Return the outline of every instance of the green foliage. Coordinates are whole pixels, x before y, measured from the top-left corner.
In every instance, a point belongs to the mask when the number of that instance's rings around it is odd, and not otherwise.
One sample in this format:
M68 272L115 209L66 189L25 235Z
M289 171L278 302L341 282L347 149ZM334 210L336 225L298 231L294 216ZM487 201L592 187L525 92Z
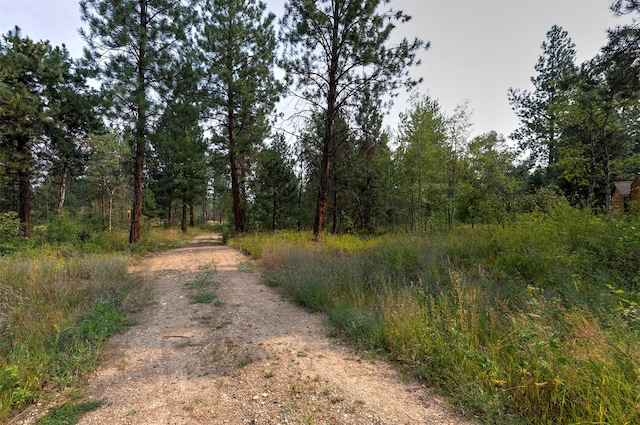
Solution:
M391 358L398 360L415 378L451 397L461 411L491 423L507 424L632 423L640 422L640 352L636 343L640 333L638 264L635 252L640 245L638 223L610 220L560 204L546 213L536 212L526 214L505 225L464 228L429 239L397 235L360 240L325 237L320 245L309 242L309 235L283 234L248 236L232 241L241 245L264 245L261 254L268 284L279 286L305 307L326 312L341 335L363 348L385 350Z
M80 221L75 219L68 214L63 212L62 212L50 220L43 233L44 241L53 244L69 243L73 244L90 237L90 236L82 227Z
M125 278L126 268L131 260L128 256L119 254L81 254L70 250L62 257L59 251L48 256L47 249L28 253L17 253L0 259L0 418L4 419L11 411L41 397L43 384L73 385L81 375L91 369L95 364L100 347L110 335L122 329L128 323L122 309L121 300L133 286L133 282Z
M215 132L213 139L214 151L224 161L223 168L229 179L232 198L233 223L236 231L241 232L246 230L248 215L247 184L260 146L269 133L270 124L268 117L273 111L282 88L273 73L276 59L276 35L274 27L275 17L274 13L266 13L266 3L255 0L231 3L223 0L203 0L198 2L204 11L198 38L206 76L204 83L210 95L206 105L212 128Z
M20 240L21 228L17 213L13 212L8 212L0 214L0 255L13 252L18 249L21 241Z
M214 268L207 267L197 274L189 281L185 285L190 291L190 302L196 304L205 304L215 302L217 302L217 295L211 290L217 288L218 284Z
M335 150L346 144L348 151L352 143L349 139L344 117L357 108L358 104L380 105L384 95L396 93L401 87L411 88L418 83L409 76L409 67L418 63L417 52L429 44L417 38L410 42L405 38L392 49L388 49L387 44L392 32L398 23L403 23L411 18L400 11L379 12L382 2L319 1L291 0L285 4L285 11L280 23L282 29L283 59L280 63L291 82L296 84L307 101L318 106L321 119L323 123L319 144L317 213L314 222L314 237L318 240L324 226L326 208L329 195L330 164L345 158L333 156ZM360 114L358 120L363 132L379 132L375 125Z
M77 423L84 414L98 409L103 403L100 401L87 401L81 403L75 404L68 402L58 407L51 409L46 416L40 419L36 423L36 425L72 425Z
M295 176L289 150L283 137L278 137L273 141L271 146L263 150L258 158L256 175L254 184L255 196L251 213L255 216L255 227L259 229L268 229L273 230L285 228L291 228L296 224L297 213L298 183Z

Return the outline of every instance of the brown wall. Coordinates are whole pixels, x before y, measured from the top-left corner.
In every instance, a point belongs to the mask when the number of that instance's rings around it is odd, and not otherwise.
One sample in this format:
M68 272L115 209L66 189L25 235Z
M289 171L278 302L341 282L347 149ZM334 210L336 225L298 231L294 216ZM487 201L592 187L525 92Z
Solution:
M633 182L631 186L630 196L630 200L639 201L640 203L640 176L638 176Z
M640 175L632 182L630 193L629 200L628 204L630 213L637 216L640 215Z
M616 218L620 218L624 216L625 210L625 205L624 198L625 198L623 194L617 190L614 190L611 199L611 215Z

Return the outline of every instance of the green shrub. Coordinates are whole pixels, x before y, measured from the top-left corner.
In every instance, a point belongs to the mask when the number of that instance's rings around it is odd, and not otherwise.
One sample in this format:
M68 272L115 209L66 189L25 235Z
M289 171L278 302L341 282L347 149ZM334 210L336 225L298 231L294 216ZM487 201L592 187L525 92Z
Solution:
M21 240L21 227L17 213L13 212L0 213L0 255L15 252L19 247Z
M112 334L127 325L126 317L121 309L120 300L132 286L132 282L124 277L130 260L127 255L93 255L69 254L65 256L41 254L37 255L24 253L0 258L0 347L0 420L4 420L11 411L40 397L44 383L65 385L75 382L80 376L94 366L101 344Z
M640 262L636 261L640 237L638 222L613 220L563 205L546 205L547 212L533 211L503 226L483 226L420 238L407 235L386 235L380 238L324 237L321 243L308 242L308 236L251 235L252 252L259 252L267 268L266 283L282 288L305 307L326 312L339 333L365 348L385 350L417 378L452 398L459 410L490 423L511 424L640 423L640 349L636 343L640 337L639 290Z

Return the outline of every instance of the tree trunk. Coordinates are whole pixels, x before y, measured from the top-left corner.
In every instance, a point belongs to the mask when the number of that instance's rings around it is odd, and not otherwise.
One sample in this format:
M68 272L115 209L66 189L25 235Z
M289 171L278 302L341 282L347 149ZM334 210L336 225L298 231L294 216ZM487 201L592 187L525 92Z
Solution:
M183 202L182 207L181 227L182 233L187 233L187 204Z
M318 241L320 239L323 228L326 212L330 163L329 156L329 140L331 137L332 128L326 130L325 138L321 163L319 187L316 208L316 214L314 222L314 240ZM327 127L332 127L331 125L327 123Z
M423 217L424 213L423 208L424 208L423 204L422 179L423 179L422 172L422 167L420 167L420 172L418 178L418 231L421 232L423 231Z
M22 226L23 237L30 237L30 158L28 142L28 137L18 139L18 151L21 158L24 162L19 168L18 174L19 182L19 219Z
M337 191L335 188L333 191L333 201L332 222L332 234L336 234L337 230L337 212L338 208L337 199ZM334 179L334 184L336 183Z
M240 169L235 152L230 154L231 180L231 184L233 203L234 223L236 232L244 232L244 217L240 189Z
M173 200L171 199L169 200L168 209L168 220L170 230L172 228L173 216Z
M146 132L146 52L146 35L142 34L140 38L138 49L137 90L138 94L137 99L137 115L135 133L135 146L134 191L134 195L129 239L129 243L134 243L138 242L141 236L141 232L143 185L143 178L144 160L146 144L145 140ZM140 27L144 33L147 30L147 0L140 0Z
M273 189L273 193L272 212L272 230L276 230L276 209L277 205L276 188L274 185Z
M189 215L190 217L189 222L189 226L194 228L195 224L194 209L193 204L190 204L189 207Z
M603 163L604 174L605 184L605 209L608 214L611 210L611 171L610 160L611 162L610 147L608 142L606 139L607 136L606 131L606 119L605 122L605 126L603 126L602 135L602 143L604 148Z
M338 67L340 46L339 43L339 27L340 17L338 16L340 12L338 7L334 7L333 10L334 15L332 20L333 24L331 39L332 43L329 69L327 93L327 108L325 120L325 127L324 131L319 183L318 194L314 224L314 240L319 241L323 230L326 211L329 181L331 147L333 146L334 128L334 123L337 112Z
M63 210L66 197L66 192L67 186L66 184L68 176L68 169L65 165L61 180L59 192L59 198L58 211L62 211Z
M108 208L108 230L111 231L112 229L112 216L113 206L115 195L116 188L115 190L115 188L109 191Z
M106 180L103 176L103 180L100 186L101 194L100 209L101 207L101 217L102 227L104 228L106 224L105 197L105 189L106 185L105 180Z
M30 177L28 169L24 170L20 169L19 174L19 218L22 226L23 236L28 238L30 235Z
M241 184L240 167L236 143L235 132L234 100L232 96L229 96L227 107L228 126L227 130L229 139L229 155L231 179L231 184L233 204L234 222L236 232L243 232L245 228L245 216L240 185Z
M591 149L589 157L589 185L587 199L587 207L592 208L593 202L595 195L595 187L597 174L596 173L595 157L596 153L596 147L595 136L592 134L590 134L590 149Z

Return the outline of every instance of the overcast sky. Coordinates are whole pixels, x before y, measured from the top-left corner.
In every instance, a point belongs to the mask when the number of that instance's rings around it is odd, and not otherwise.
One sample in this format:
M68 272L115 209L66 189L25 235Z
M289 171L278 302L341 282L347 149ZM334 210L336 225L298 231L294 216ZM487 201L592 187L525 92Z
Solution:
M631 17L615 18L609 9L611 0L393 0L390 7L403 10L414 18L408 23L397 27L397 34L409 38L418 37L431 43L431 49L421 54L422 64L411 72L416 77L423 77L424 81L419 88L420 93L427 93L439 101L443 111L450 115L456 106L467 100L472 111L473 135L495 130L507 137L519 124L508 102L507 95L508 88L532 89L530 79L535 73L534 66L541 52L540 47L552 25L558 25L565 29L575 44L579 63L595 56L607 40L606 30L630 21ZM55 45L65 44L73 57L80 57L84 43L78 34L78 29L81 25L78 0L0 0L0 33L5 34L16 25L21 27L24 34L35 40L48 39ZM401 95L387 120L389 125L396 128L398 114L408 108L406 95ZM281 16L284 0L266 0L268 9Z

